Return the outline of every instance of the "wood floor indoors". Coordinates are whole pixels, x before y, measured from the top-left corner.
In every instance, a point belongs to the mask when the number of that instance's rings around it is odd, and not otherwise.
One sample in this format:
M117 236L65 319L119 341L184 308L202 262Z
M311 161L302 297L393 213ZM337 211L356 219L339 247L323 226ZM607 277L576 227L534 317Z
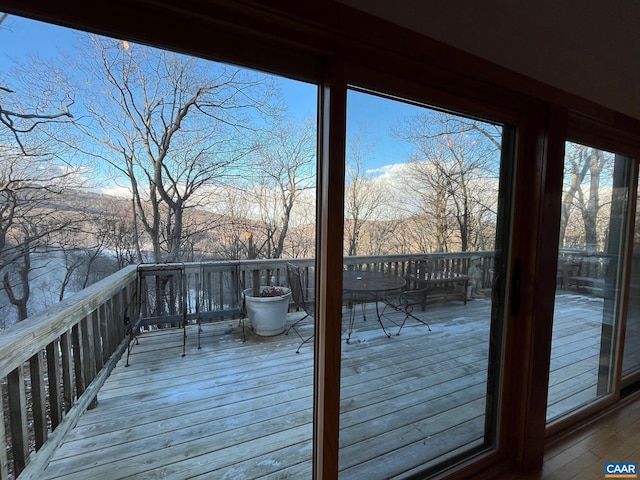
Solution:
M571 432L552 442L546 449L542 471L524 475L512 475L504 478L508 480L598 480L605 478L604 469L606 463L615 462L628 462L640 464L640 396L636 395L632 398L622 402L615 410Z

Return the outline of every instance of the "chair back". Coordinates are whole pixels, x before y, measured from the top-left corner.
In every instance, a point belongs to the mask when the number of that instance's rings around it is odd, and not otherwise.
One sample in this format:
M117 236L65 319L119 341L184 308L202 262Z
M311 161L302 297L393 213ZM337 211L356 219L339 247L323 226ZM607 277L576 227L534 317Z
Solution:
M291 263L287 263L287 276L292 295L292 299L296 305L307 313L311 315L314 313L310 311L309 304L305 298L304 290L300 268L296 265Z

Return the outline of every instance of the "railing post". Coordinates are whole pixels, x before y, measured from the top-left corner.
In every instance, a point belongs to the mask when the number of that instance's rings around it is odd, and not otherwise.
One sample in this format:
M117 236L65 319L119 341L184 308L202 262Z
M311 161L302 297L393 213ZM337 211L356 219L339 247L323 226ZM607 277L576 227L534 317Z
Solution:
M260 290L260 270L258 269L253 269L252 272L252 292L253 296L259 296Z

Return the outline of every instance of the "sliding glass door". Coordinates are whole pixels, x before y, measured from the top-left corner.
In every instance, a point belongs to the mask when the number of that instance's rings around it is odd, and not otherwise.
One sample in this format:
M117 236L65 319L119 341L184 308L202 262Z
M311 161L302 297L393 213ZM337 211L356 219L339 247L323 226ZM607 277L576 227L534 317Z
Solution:
M547 421L555 420L612 393L618 347L617 339L620 321L621 286L628 206L631 162L629 158L582 144L567 142L565 147L563 196L558 255L557 284L553 324L553 333L547 407Z
M388 478L419 472L439 470L471 454L495 446L497 439L497 392L501 368L503 313L493 300L502 294L493 279L504 270L506 225L502 220L509 205L505 184L511 184L509 170L503 166L511 164L511 128L367 93L353 89L348 92L344 226L344 251L340 439L339 467L341 479Z

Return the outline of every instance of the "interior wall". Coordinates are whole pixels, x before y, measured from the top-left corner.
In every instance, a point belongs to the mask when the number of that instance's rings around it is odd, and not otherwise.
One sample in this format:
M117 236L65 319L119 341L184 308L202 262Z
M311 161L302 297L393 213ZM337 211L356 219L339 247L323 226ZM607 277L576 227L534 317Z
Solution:
M400 2L389 2L385 0L336 0L344 4L387 20L532 78L640 120L640 2L625 0L600 1L596 0L538 0L534 2L515 2L511 0L453 0L446 2L425 2L421 0L404 0Z

